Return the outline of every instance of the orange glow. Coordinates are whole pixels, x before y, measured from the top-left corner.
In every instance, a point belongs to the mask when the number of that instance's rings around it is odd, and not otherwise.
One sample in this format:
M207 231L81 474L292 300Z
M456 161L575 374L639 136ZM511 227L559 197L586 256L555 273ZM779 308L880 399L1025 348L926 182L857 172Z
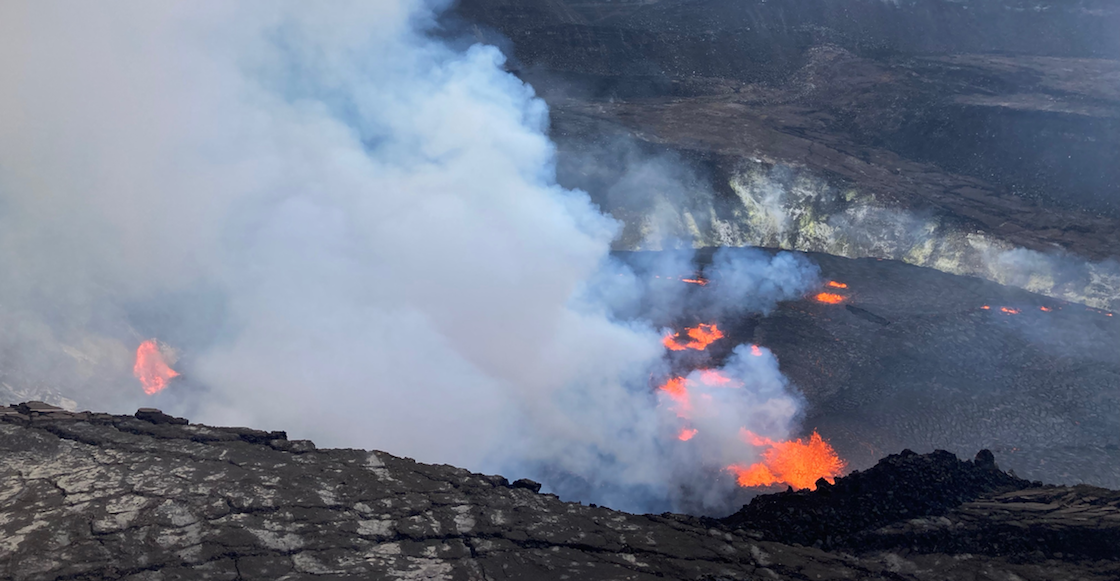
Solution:
M718 371L712 370L702 370L700 373L702 382L709 385L726 385L730 383L731 379Z
M694 284L702 286L706 286L708 283L708 281L703 279L682 279L681 280L686 283Z
M682 351L688 348L684 345L677 343L674 333L663 337L662 342L664 346L668 349L672 351Z
M687 402L688 396L688 391L685 378L681 377L677 377L669 380L658 388L665 392L674 400L681 403Z
M991 307L989 305L985 305L980 308L983 310L990 310Z
M663 384L658 389L666 393L676 404L672 408L678 417L688 419L692 413L692 405L686 379L682 377L676 377L670 379Z
M761 350L758 345L751 345L751 354L754 356L760 357L764 354Z
M704 350L713 342L724 337L723 333L714 323L710 325L701 324L694 328L687 328L684 333L692 340L686 343L681 343L678 339L680 333L667 335L662 340L663 345L668 349L672 351L682 351L687 349L700 350Z
M847 284L835 281L830 281L828 284L829 287L837 288L842 289L847 289L848 285Z
M138 347L133 371L136 378L142 383L143 389L146 394L153 395L165 389L171 379L180 375L169 367L158 347L157 343L153 338L144 342Z
M699 431L695 429L691 429L683 428L678 435L678 439L681 441L688 441L692 439Z
M1020 314L1021 311L1017 309L1005 307L1001 307L1000 311L1006 314L1015 315Z
M1051 312L1052 310L1053 309L1043 306L1039 308L1041 309L1040 310L1044 312Z
M831 446L815 431L809 438L780 442L758 436L744 429L740 432L744 440L750 445L769 448L762 454L762 461L749 466L731 465L727 469L735 475L739 485L743 487L766 486L777 484L787 484L797 489L815 489L817 479L824 478L830 482L834 482L834 478L841 475L846 465Z
M819 302L829 304L837 304L841 303L846 299L841 295L833 293L820 293L815 296L815 299Z

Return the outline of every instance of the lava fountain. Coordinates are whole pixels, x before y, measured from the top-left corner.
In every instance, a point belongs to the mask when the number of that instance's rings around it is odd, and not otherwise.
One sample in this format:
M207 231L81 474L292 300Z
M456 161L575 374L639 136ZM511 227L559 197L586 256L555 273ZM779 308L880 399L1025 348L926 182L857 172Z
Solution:
M748 466L732 465L726 469L734 474L739 485L745 487L769 486L776 484L787 484L797 489L815 489L817 480L823 478L832 483L835 477L840 476L846 465L831 446L815 430L809 438L786 441L775 441L758 436L745 429L740 432L745 442L756 447L767 447L762 456L762 461Z
M133 372L135 376L141 383L146 394L153 395L164 390L172 379L181 375L169 367L155 339L149 339L140 344L137 351Z

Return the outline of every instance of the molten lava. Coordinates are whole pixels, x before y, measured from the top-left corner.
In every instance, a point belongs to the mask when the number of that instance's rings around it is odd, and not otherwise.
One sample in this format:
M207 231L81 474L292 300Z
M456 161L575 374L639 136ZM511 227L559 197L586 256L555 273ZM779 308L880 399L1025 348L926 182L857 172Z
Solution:
M758 345L751 345L751 355L753 356L760 357L764 354L763 353Z
M828 284L829 287L837 288L842 289L847 289L848 285L847 284L835 281L830 281Z
M676 377L668 380L657 389L666 393L675 403L673 409L678 417L688 419L692 413L692 403L687 384L687 380L683 377Z
M726 385L730 384L732 380L721 372L713 370L700 370L700 380L707 385Z
M704 350L713 342L724 337L723 333L715 323L709 325L701 324L694 328L689 328L685 330L685 334L692 340L686 343L682 343L678 340L680 333L665 336L662 341L663 345L668 349L672 351L682 351L687 349L700 350Z
M833 293L820 293L815 296L815 299L819 302L829 304L837 304L841 303L846 299L841 295Z
M1021 311L1017 309L1007 307L1003 307L999 310L1005 314L1014 315L1020 314Z
M171 379L180 375L179 373L170 368L159 349L156 340L152 339L143 342L138 348L134 368L134 375L141 383L146 394L153 395L165 389Z
M694 429L683 428L678 435L678 439L681 441L688 441L692 439L698 432L698 430Z
M708 285L708 281L704 279L687 279L681 278L682 282L704 286Z
M759 447L768 447L763 453L761 462L748 466L733 465L726 468L735 475L739 485L743 487L766 486L777 484L787 484L797 489L807 488L816 489L816 480L823 478L832 483L836 477L841 475L846 464L826 441L815 430L809 438L780 442L760 437L744 429L741 433L748 444Z
M688 397L688 391L685 378L681 377L677 377L669 380L658 388L667 393L674 401L681 402L687 401Z

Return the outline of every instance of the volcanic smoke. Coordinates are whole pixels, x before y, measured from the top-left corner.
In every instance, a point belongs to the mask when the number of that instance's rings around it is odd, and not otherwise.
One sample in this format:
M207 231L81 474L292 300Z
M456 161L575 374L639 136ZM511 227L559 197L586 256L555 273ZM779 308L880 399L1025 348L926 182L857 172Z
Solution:
M160 392L166 388L170 380L181 375L169 367L162 354L155 339L149 339L140 344L137 350L133 372L135 376L141 383L146 394L153 395Z
M742 487L756 487L786 484L799 489L815 489L817 481L823 477L830 482L842 473L846 464L829 444L815 430L808 439L777 441L758 435L744 427L740 431L740 439L749 446L766 449L762 454L762 461L746 466L733 464L725 468L735 476L737 484ZM686 377L678 376L670 378L657 388L672 401L671 409L681 419L691 423L697 414L720 415L720 406L702 405L695 407L692 386L699 389L720 388L742 389L747 385L716 369L700 369ZM683 346L678 340L679 333L666 336L663 343L671 351L690 349L703 350L715 340L724 337L716 323L684 330L693 341ZM682 442L692 441L701 431L686 424L676 434L676 439ZM763 355L761 347L751 344L749 353L756 358ZM701 391L697 397L701 400L712 400L712 392L705 393Z

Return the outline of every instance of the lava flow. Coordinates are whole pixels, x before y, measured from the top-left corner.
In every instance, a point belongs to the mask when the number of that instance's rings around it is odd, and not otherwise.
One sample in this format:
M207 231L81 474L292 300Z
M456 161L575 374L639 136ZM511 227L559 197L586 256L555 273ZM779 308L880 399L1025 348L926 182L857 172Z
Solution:
M677 340L681 333L667 335L663 338L662 342L665 347L672 351L682 351L687 349L700 350L704 350L713 342L724 337L723 333L714 322L712 325L701 324L696 327L686 329L685 334L692 340L687 343L682 343Z
M179 373L170 368L159 349L156 340L151 339L144 342L138 347L133 371L135 376L142 384L144 392L149 395L153 395L165 389L171 379L180 375Z
M816 295L815 298L818 302L829 304L837 304L841 303L846 299L842 295L831 293L822 292Z
M815 489L817 480L823 478L830 482L836 477L841 475L846 464L826 441L815 430L809 438L780 442L760 437L744 429L741 434L748 444L758 447L769 447L762 455L762 461L748 466L733 465L726 468L736 476L738 484L743 487L768 486L776 484L787 484L797 489Z

